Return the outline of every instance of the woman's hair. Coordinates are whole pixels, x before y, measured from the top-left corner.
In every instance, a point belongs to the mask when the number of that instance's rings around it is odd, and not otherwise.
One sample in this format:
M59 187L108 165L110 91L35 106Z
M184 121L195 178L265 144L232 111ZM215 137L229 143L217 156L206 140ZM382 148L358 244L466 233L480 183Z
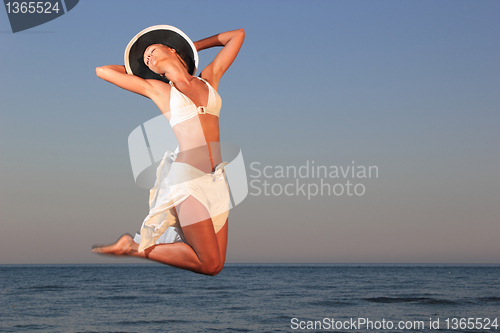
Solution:
M189 72L189 69L186 63L182 58L176 51L176 54L178 58L181 62L187 71Z

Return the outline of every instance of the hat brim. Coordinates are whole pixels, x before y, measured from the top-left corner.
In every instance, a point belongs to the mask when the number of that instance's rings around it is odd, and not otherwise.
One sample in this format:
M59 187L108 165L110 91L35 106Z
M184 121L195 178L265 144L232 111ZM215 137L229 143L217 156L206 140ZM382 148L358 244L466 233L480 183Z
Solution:
M135 75L145 79L156 79L168 83L169 81L167 78L153 72L145 64L143 58L144 53L148 46L154 44L162 44L175 49L177 53L186 63L188 71L191 75L195 75L198 65L198 53L193 43L186 34L179 29L168 25L156 25L145 29L138 33L129 43L126 48L124 58L127 73Z

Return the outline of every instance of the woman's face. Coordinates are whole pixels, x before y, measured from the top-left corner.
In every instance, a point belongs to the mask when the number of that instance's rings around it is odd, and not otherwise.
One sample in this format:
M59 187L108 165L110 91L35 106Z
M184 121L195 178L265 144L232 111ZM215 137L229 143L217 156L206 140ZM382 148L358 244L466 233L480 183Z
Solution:
M164 74L159 67L160 61L164 60L168 60L172 55L175 56L173 49L161 44L151 44L145 51L143 56L143 60L146 66L154 72L158 74L163 75Z

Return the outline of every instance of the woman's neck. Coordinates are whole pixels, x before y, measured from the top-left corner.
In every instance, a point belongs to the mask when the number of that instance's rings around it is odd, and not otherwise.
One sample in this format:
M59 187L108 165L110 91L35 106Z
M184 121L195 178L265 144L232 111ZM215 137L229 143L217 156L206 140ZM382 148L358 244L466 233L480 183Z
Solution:
M179 64L175 63L173 64L172 64L166 68L164 68L165 74L166 77L172 82L176 85L184 86L189 85L190 85L194 77L190 75L182 64Z

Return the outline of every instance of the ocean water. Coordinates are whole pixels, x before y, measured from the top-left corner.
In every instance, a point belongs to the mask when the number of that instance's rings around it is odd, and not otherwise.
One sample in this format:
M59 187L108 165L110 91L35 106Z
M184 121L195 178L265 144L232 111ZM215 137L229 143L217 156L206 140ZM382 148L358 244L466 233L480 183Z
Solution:
M440 332L494 332L500 330L500 265L248 265L228 264L218 276L208 277L160 265L74 265L0 266L0 332L285 332L404 332L430 332L440 328Z

